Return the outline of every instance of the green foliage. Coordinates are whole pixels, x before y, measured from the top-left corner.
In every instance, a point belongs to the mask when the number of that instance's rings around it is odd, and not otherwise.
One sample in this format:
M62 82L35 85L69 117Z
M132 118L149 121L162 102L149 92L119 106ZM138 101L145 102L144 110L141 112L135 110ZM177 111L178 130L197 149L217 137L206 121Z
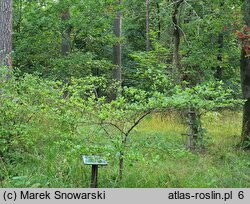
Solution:
M48 67L47 67L50 63L50 59L58 57L58 50L60 42L59 24L58 17L53 11L53 7L52 1L45 1L41 2L33 1L16 1L14 4L14 21L13 25L14 33L13 38L14 50L15 50L13 54L14 58L14 63L21 71L30 73L37 72L44 73L48 72Z
M157 48L157 51L152 51L147 53L143 52L138 52L130 54L130 56L133 61L130 65L129 73L126 73L125 82L126 85L133 86L139 89L142 89L150 93L153 91L165 92L165 94L168 90L170 85L169 80L168 73L166 69L166 64L162 62L161 61L161 55L166 53L166 50L163 48ZM145 84L144 82L146 79L147 83Z
M236 187L249 185L248 171L249 163L246 154L211 148L214 143L212 136L219 135L217 142L232 135L223 135L225 130L217 127L209 128L211 124L207 124L206 114L227 109L238 110L245 103L241 98L239 75L239 62L240 48L233 32L242 25L240 13L241 2L232 0L200 1L184 1L179 10L177 16L181 32L179 49L181 70L184 80L176 83L173 78L174 71L173 60L174 45L173 34L173 16L175 1L169 0L156 0L150 2L150 36L151 50L146 53L146 13L144 0L135 0L125 1L120 7L112 0L101 1L97 0L64 0L56 1L52 0L34 1L23 0L14 2L13 65L18 68L11 71L5 68L0 68L0 161L2 166L0 178L5 187L88 187L87 179L89 172L82 169L80 155L103 155L111 165L103 172L107 175L101 183L109 187L211 187L218 186L227 187L231 185ZM187 109L193 109L198 112L195 124L198 128L198 137L203 139L203 135L207 132L211 136L209 141L198 141L206 144L208 151L204 158L183 148L180 137L181 132L177 130L151 129L155 124L149 124L147 131L143 131L141 124L146 121L154 120L154 114L175 110L184 115ZM122 81L121 85L112 79L112 46L118 42L122 43ZM112 26L118 10L123 14L122 38L118 39L113 35ZM126 171L124 181L117 181L118 164L124 158ZM67 30L70 52L62 54L62 44ZM242 171L247 179L238 181L234 178L241 178L237 170ZM116 99L111 100L111 94L119 88ZM199 166L198 171L193 171L193 166ZM220 133L214 133L213 129L219 129ZM68 18L63 21L62 17L67 14ZM242 161L234 158L239 155ZM142 171L141 175L133 169ZM38 177L29 178L33 174ZM227 174L233 176L229 180ZM220 181L222 176L226 181ZM180 125L173 122L173 126Z
M29 133L29 130L34 122L37 122L39 114L48 112L53 113L55 117L59 110L57 106L60 98L60 93L56 87L61 84L53 82L45 81L41 79L37 76L33 76L28 74L18 79L11 71L6 68L1 68L0 78L1 76L0 84L0 88L1 92L0 99L1 105L0 112L2 117L0 121L1 127L1 141L0 145L1 149L0 153L2 158L10 158L14 159L15 157L9 155L14 155L18 156L20 152L29 151L34 142L32 138Z
M63 57L54 59L51 63L51 73L50 77L56 78L61 80L64 79L68 79L72 77L86 77L91 75L98 76L106 76L106 78L110 78L111 73L110 68L111 70L112 66L107 60L99 60L95 59L93 55L90 53L75 52Z
M108 53L112 46L111 23L112 11L109 15L108 10L109 2L92 1L90 0L84 2L84 5L81 1L77 0L73 2L64 0L56 1L47 0L42 2L32 1L25 1L15 2L14 9L15 9L14 24L14 46L15 44L14 60L15 64L21 71L30 73L37 72L41 73L45 76L50 76L54 73L58 73L62 75L62 61L60 51L61 47L62 35L65 29L65 25L70 26L71 33L70 37L71 45L71 49L74 51L75 55L72 54L73 58L70 63L68 58L65 59L65 67L69 64L65 72L64 76L69 73L70 74L73 62L76 62L76 72L74 72L74 77L79 73L79 77L87 75L89 70L83 75L79 70L78 66L82 66L82 63L88 63L94 55L102 63L106 64L105 60L110 59L110 54ZM65 8L69 8L70 18L67 22L61 22L61 16L65 9ZM87 64L86 69L90 68ZM96 69L101 66L98 64Z
M84 129L89 130L90 127L99 128L103 131L101 135L105 133L108 142L108 146L102 146L102 144L89 146L89 141L73 147L72 151L72 155L98 153L106 155L112 158L126 158L130 150L129 145L130 135L148 114L155 112L161 112L167 109L186 109L192 106L202 110L211 110L228 107L232 107L240 105L243 101L230 98L231 90L226 90L222 87L222 83L210 83L189 88L183 89L177 86L175 88L168 91L169 95L155 91L151 93L132 87L124 87L121 94L116 99L109 102L106 96L112 89L105 77L98 77L88 76L84 78L71 78L69 84L64 84L43 79L39 77L27 74L22 77L17 78L12 72L8 74L12 77L7 78L6 69L1 69L1 113L2 117L0 122L1 126L1 157L7 160L15 160L20 153L29 152L33 150L33 146L36 142L30 136L33 129L34 125L40 124L42 128L46 128L47 124L52 122L57 128L53 128L53 137L66 134L76 137L80 135ZM62 143L55 140L55 146L67 146L72 149L71 140L66 140ZM95 131L94 135L98 138L99 133ZM103 93L102 97L97 93ZM49 127L46 131L50 131Z

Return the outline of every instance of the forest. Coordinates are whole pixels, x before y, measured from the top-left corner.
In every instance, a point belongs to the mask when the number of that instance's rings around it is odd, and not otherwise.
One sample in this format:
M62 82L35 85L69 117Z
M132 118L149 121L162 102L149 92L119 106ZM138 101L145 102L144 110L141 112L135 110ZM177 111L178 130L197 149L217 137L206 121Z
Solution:
M109 188L250 188L250 0L0 0L0 184L1 188L23 187L36 188L86 188L93 187L93 165L91 181L91 166L86 164L82 157L100 158L108 164L99 167L98 187Z

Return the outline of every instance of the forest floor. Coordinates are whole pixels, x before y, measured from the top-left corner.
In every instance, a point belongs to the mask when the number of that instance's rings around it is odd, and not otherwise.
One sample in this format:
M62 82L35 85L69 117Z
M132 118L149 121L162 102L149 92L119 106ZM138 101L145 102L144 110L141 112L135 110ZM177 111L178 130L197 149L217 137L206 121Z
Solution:
M188 151L183 145L182 133L187 133L187 129L181 119L174 113L169 113L164 116L155 115L147 117L135 130L131 136L129 141L124 164L124 175L122 181L117 180L118 170L118 165L113 142L106 143L107 139L103 132L96 127L92 127L84 130L78 136L60 132L52 122L48 123L46 127L40 124L34 125L30 132L33 139L32 148L21 154L17 154L15 160L8 164L1 163L2 167L1 169L2 179L0 185L2 187L75 187L89 187L91 170L91 166L84 166L80 154L105 152L106 157L109 158L109 166L99 168L99 187L107 188L116 187L141 188L147 187L151 188L164 187L178 188L183 187L209 187L213 188L218 187L250 187L250 153L240 150L237 146L240 140L241 122L241 113L225 111L221 113L210 112L203 116L203 125L206 130L205 145L205 150L198 153Z

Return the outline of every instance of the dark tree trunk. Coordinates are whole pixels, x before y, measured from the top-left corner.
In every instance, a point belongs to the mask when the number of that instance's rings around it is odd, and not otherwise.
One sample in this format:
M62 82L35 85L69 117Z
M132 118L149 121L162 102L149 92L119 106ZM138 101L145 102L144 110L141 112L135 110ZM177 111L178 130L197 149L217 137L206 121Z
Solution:
M115 36L117 37L118 41L113 46L113 63L114 67L113 72L113 79L118 83L118 87L113 92L111 95L111 100L115 99L117 97L119 88L121 87L122 79L122 70L121 49L121 44L120 39L121 41L122 23L122 12L119 10L115 19L114 18L114 22L113 31ZM119 6L123 5L122 4L122 0L119 0L118 3Z
M11 67L12 65L11 53L12 51L12 0L0 0L0 66L7 66Z
M174 39L174 43L173 60L173 75L175 79L181 82L183 77L181 62L181 56L179 51L180 47L181 35L181 31L178 18L177 16L179 12L179 9L181 5L183 2L183 0L178 0L174 5L174 11L172 15L172 19L174 27L173 35Z
M146 51L149 51L150 49L150 0L146 0Z
M23 17L23 0L19 0L18 7L18 19L16 25L16 26L17 27L13 28L16 32L20 33L21 31L21 25Z
M241 57L241 79L243 96L246 101L244 105L243 112L243 116L242 135L242 143L246 148L250 149L250 57L249 55L244 48L246 46L250 46L250 45L248 45L243 44L248 42L246 41L247 42L243 42ZM250 0L245 0L242 8L243 8L244 19L246 26L250 27ZM248 41L249 43L249 38Z
M222 53L223 45L224 37L223 33L219 33L218 38L218 49L219 51L217 56L217 60L220 62L222 62L223 58L222 57ZM218 80L222 80L222 67L223 66L219 65L216 67L215 74L215 79Z
M66 55L70 53L71 51L71 42L70 38L71 32L71 26L70 26L68 21L70 20L70 13L69 8L65 8L61 14L61 20L63 25L62 36L61 47L61 51L62 55Z

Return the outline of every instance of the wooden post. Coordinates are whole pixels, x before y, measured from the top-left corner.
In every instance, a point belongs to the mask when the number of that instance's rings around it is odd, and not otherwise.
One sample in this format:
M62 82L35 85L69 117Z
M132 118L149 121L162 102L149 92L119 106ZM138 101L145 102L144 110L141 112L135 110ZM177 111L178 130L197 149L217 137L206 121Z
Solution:
M91 188L98 188L98 165L92 165L92 173L91 184Z

